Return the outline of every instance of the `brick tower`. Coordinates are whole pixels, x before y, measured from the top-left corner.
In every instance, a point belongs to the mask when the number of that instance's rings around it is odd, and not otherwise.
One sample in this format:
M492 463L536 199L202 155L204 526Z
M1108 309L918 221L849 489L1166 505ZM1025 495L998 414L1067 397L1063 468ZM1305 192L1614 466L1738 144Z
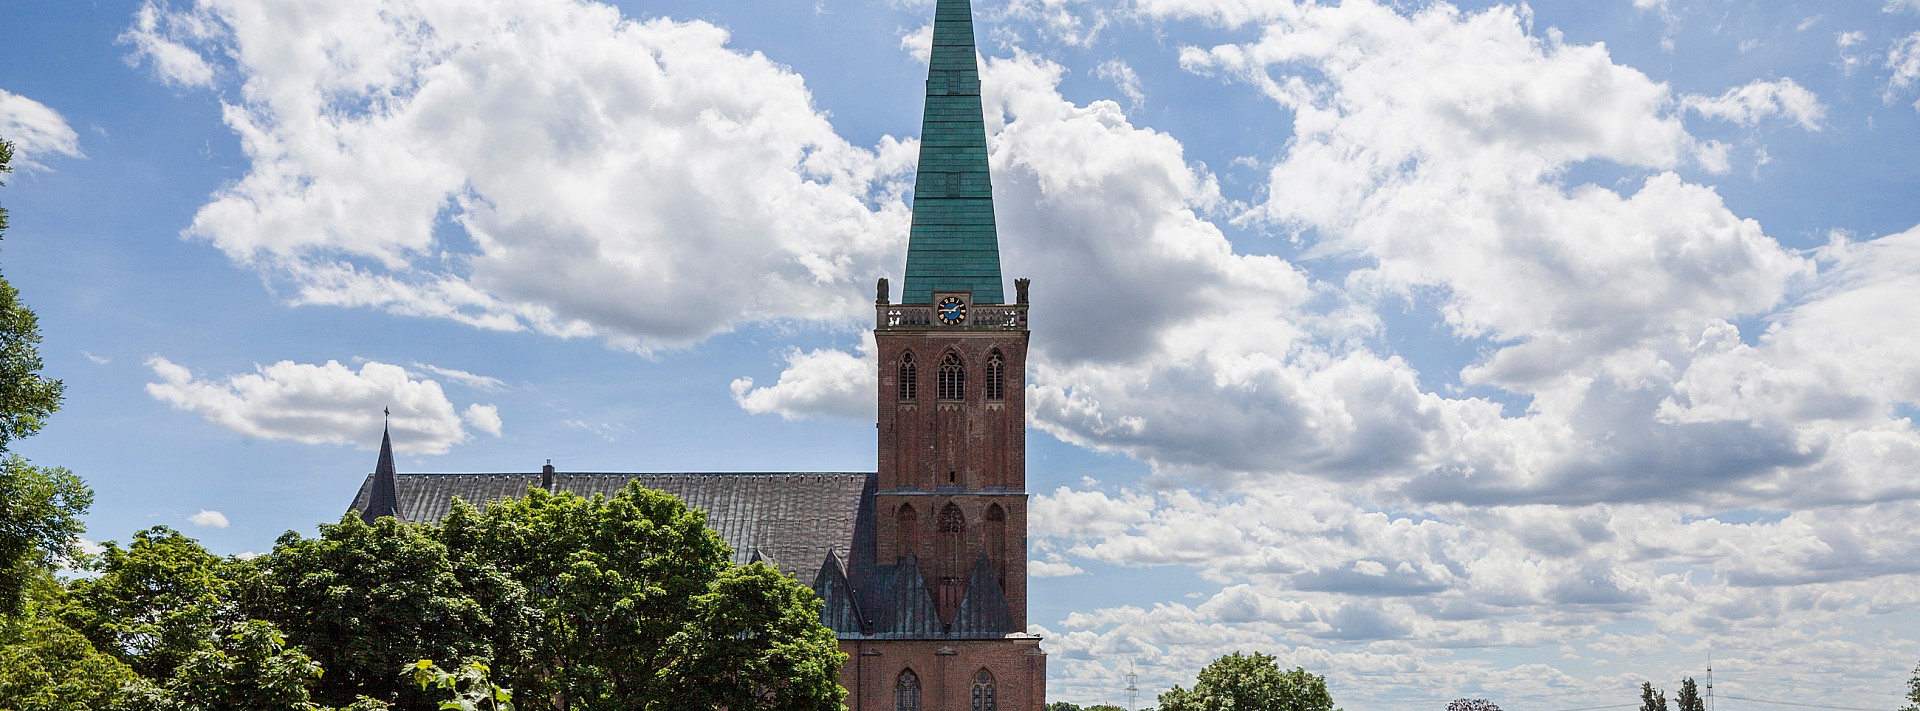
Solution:
M875 332L879 364L877 489L873 495L876 569L896 571L876 587L893 589L896 633L842 641L851 657L845 677L855 711L1040 711L1044 705L1045 656L1026 628L1026 530L1024 374L1028 342L1026 280L1018 280L1014 303L1005 298L999 259L970 0L938 0L908 252L900 303L891 303L885 279L878 288ZM916 607L932 619L903 625Z

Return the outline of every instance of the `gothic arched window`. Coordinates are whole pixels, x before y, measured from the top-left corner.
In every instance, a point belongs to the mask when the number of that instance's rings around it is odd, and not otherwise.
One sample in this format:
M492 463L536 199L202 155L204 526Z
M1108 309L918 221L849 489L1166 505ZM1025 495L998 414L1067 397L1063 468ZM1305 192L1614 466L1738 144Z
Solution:
M938 398L944 400L958 400L964 397L965 374L963 365L957 353L949 352L943 359L940 365L938 373Z
M921 711L921 694L920 683L915 673L910 668L901 672L896 683L896 711Z
M912 352L903 352L899 365L898 380L898 387L899 399L905 401L915 400L917 393L917 371Z
M958 578L964 575L965 533L966 527L965 516L956 505L949 503L941 511L937 523L939 538L941 569L938 574L944 577Z
M990 401L999 401L1004 399L1005 390L1004 373L1004 360L999 350L994 350L988 357L986 369L986 398Z
M896 511L896 527L900 548L899 555L903 557L908 554L917 554L921 535L917 512L910 504L904 504Z
M1006 551L1006 516L1003 508L997 503L989 506L985 514L985 533L987 552L996 572L1004 586Z
M983 668L977 672L974 679L971 696L971 711L997 711L996 696L996 690L993 675L987 670Z

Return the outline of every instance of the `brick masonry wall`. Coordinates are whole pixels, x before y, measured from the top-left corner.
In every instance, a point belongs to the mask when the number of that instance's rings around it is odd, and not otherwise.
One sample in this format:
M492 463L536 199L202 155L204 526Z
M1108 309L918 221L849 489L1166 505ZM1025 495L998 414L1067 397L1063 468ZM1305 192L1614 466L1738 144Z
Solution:
M1027 498L1024 467L1026 331L943 329L938 326L911 330L882 329L876 333L879 360L878 429L877 559L888 564L912 550L930 580L945 574L966 578L979 554L986 551L1001 569L1004 590L1019 632L1026 625L1026 589ZM948 352L957 353L966 367L964 399L946 402L937 398L939 365ZM944 549L938 526L940 513L949 503L959 507L967 526L958 557ZM1004 360L1004 399L987 401L985 375L988 355L997 350ZM899 363L904 353L912 352L916 366L916 397L904 402L899 396ZM986 513L996 503L1006 514L1003 551L990 551ZM900 507L913 506L916 531L899 530Z
M971 693L977 673L983 668L992 675L996 689L996 711L1042 711L1045 703L1045 655L1035 638L1013 638L1000 640L944 641L901 640L841 640L840 647L849 657L841 672L841 684L852 692L848 701L848 711L896 711L895 687L903 671L911 669L920 681L922 711L973 711Z

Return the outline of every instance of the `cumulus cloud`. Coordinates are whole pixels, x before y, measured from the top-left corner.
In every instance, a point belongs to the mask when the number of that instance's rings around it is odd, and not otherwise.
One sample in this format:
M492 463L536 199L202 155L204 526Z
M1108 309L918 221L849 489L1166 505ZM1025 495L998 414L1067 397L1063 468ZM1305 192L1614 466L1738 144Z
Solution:
M1796 629L1839 624L1907 651L1920 651L1914 640L1889 639L1852 611L1920 601L1916 541L1893 530L1916 503L1879 504L1863 511L1816 510L1743 521L1682 513L1664 505L1527 506L1496 508L1442 506L1413 511L1370 510L1326 489L1283 486L1228 495L1062 490L1036 497L1033 510L1117 508L1132 512L1121 527L1082 532L1059 526L1036 534L1035 545L1069 551L1068 555L1113 565L1189 566L1222 586L1192 602L1079 611L1049 630L1050 650L1076 684L1123 671L1130 659L1149 671L1142 685L1179 683L1223 649L1259 647L1327 672L1351 695L1385 697L1374 675L1392 670L1396 698L1442 697L1467 679L1515 694L1538 693L1543 683L1449 658L1448 649L1562 646L1602 660L1650 659L1659 668L1688 662L1671 647L1675 639L1713 639L1716 649L1742 648L1742 662L1812 682L1853 662L1822 659L1819 671L1799 666L1804 655L1783 644ZM1617 679L1577 679L1541 664L1562 686L1598 697ZM1406 656L1369 645L1406 638L1435 653ZM1637 620L1649 631L1624 633L1612 626L1622 620ZM1869 645L1834 651L1872 657ZM1792 599L1821 599L1820 605L1795 605ZM1645 646L1631 657L1618 652L1632 646Z
M166 12L165 5L150 3L142 6L136 13L133 25L121 34L117 41L133 46L133 51L125 58L130 67L150 64L157 77L164 83L178 87L203 87L212 85L214 77L213 66L195 50L186 45L183 41L206 41L217 31L204 15Z
M224 514L218 511L203 509L188 517L188 521L197 527L223 529L229 527L229 520Z
M1818 131L1826 110L1814 93L1806 89L1790 78L1767 81L1757 81L1729 90L1716 98L1690 94L1680 98L1687 108L1704 116L1750 126L1769 116L1781 114L1807 130Z
M461 414L461 419L470 427L477 431L485 433L495 437L501 436L503 424L496 406L490 404L484 405L475 403L468 406Z
M788 420L803 419L815 415L827 415L871 420L875 414L877 382L873 336L867 333L856 355L833 349L818 349L810 351L789 350L784 357L787 364L775 384L756 388L751 377L736 378L730 385L733 398L742 409L755 414L777 414Z
M384 409L392 408L391 427L396 452L439 454L470 438L462 419L435 380L414 380L403 367L368 360L356 371L335 361L315 365L283 361L257 368L251 373L204 379L162 357L154 356L147 361L159 381L146 385L147 394L175 408L200 415L209 422L248 437L314 444L344 444L373 449L380 440ZM463 419L473 429L496 436L500 434L499 414L493 405L469 405Z
M15 166L26 169L47 169L42 159L56 154L76 158L85 157L80 148L77 134L57 111L33 99L0 89L0 138L15 144Z
M293 3L202 0L185 10L149 1L128 33L139 48L186 49L240 86L223 111L250 161L247 173L200 208L186 234L291 287L295 303L366 307L509 330L530 329L561 337L599 337L618 347L641 350L689 344L747 321L767 319L847 319L864 313L863 286L895 260L907 224L901 170L911 164L914 146L887 139L872 150L853 146L837 136L797 75L762 56L729 48L727 32L704 22L632 21L607 5L562 0L531 0L478 4L449 0L405 0L370 11L351 2L292 12ZM196 75L159 49L142 49L170 77L194 84Z
M1885 98L1890 102L1896 95L1896 90L1903 90L1920 81L1920 32L1915 32L1896 41L1889 51L1887 65L1890 72L1889 85ZM1920 109L1920 102L1915 102L1916 109Z

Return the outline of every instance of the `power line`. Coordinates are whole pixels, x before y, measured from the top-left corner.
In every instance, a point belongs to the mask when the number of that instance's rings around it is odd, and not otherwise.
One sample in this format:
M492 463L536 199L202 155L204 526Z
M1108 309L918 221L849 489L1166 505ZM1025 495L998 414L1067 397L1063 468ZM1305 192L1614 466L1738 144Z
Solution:
M1882 711L1884 710L1864 707L1840 706L1813 704L1808 703L1757 699L1730 695L1722 695L1729 699L1762 703L1823 709L1833 709L1845 711Z

